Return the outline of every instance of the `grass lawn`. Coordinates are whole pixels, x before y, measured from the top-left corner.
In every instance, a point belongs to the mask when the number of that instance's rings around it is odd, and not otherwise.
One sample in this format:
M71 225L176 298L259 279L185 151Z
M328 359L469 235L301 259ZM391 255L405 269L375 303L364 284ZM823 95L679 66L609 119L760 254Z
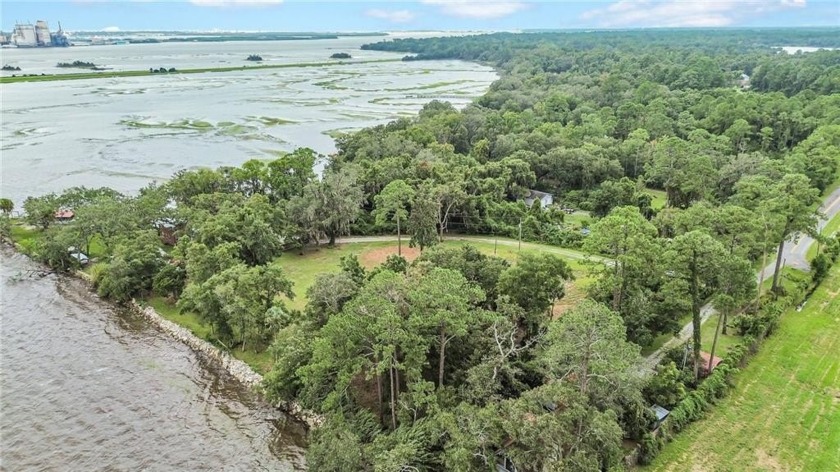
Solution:
M583 211L576 211L575 213L569 214L564 215L564 224L572 226L576 228L582 228L587 226L595 220L589 212Z
M823 235L829 237L836 233L840 228L840 213L839 213L833 217L822 230L821 233ZM818 246L820 245L815 243L810 246L806 254L806 259L810 262L818 253Z
M163 318L176 323L190 330L197 337L207 340L211 339L211 332L210 327L204 324L195 313L188 313L181 314L175 305L170 304L164 297L155 296L144 300L159 313Z
M671 333L663 333L656 337L650 345L646 346L642 346L641 355L646 357L660 348L667 342L674 338L676 336ZM692 320L691 314L686 314L678 320L678 326L681 328ZM703 331L701 331L701 336L703 336Z
M651 206L654 210L658 210L663 208L666 206L667 200L666 192L662 190L657 190L648 188L644 191L653 197L651 204Z
M22 224L14 221L10 229L11 233L11 239L23 247L26 251L30 251L33 249L38 237L40 233L39 229Z
M286 301L289 308L304 309L306 302L305 292L314 282L318 274L338 271L341 257L355 253L366 268L371 269L385 260L388 254L397 254L397 246L395 242L371 242L361 243L339 244L333 247L322 246L318 248L308 248L303 255L296 252L287 252L277 259L277 264L283 268L287 275L294 283L295 299ZM567 287L568 298L582 298L584 289L592 280L587 276L586 267L580 259L584 257L583 253L573 250L532 243L522 243L522 252L534 254L549 252L564 258L578 279ZM478 237L474 240L467 241L459 240L445 240L443 246L456 247L466 244L472 245L485 254L497 256L514 263L519 255L518 246L509 244L512 240L500 238L498 245ZM408 247L406 238L403 242L403 255L411 261L420 254L417 249Z
M727 335L722 334L722 326L721 333L718 338L718 342L715 351L715 356L723 358L728 352L730 348L738 344L742 340L741 336L737 335L737 330L731 326L734 318L730 316L728 325L730 325ZM714 336L720 316L718 313L710 317L701 327L701 342L702 350L706 352L711 352L712 345L714 341Z
M354 253L361 258L363 253L381 248L396 247L393 242L374 242L370 243L339 244L334 247L324 246L306 248L303 254L296 252L285 252L277 260L277 264L281 266L290 280L294 283L293 290L295 294L295 298L286 302L290 309L303 309L306 303L305 295L307 290L314 282L317 274L339 271L340 258ZM403 249L408 250L408 239L403 241ZM364 264L371 268L375 264Z
M803 271L789 267L783 267L779 277L779 282L782 287L788 290L793 289L796 285L806 283L810 278L809 274ZM770 292L772 285L773 276L764 279L762 286L762 296L764 296Z
M840 264L837 264L800 313L793 308L784 314L778 331L765 342L760 351L745 369L735 377L736 386L730 394L703 419L684 430L647 469L658 471L737 471L766 470L837 471L840 460L840 341Z
M155 296L145 300L146 303L151 306L164 318L188 329L198 337L212 342L213 338L210 328L201 321L195 313L188 312L181 314L177 308L162 297ZM256 353L250 350L243 351L239 349L234 349L231 353L234 357L246 363L250 366L257 372L263 374L267 373L271 369L273 362L270 353L266 352L260 352Z

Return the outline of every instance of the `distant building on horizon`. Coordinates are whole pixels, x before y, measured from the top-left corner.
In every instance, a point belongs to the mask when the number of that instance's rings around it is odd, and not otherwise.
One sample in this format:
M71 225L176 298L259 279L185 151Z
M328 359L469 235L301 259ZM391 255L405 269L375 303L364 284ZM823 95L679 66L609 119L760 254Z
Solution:
M23 48L46 47L58 46L59 47L66 47L71 45L59 22L59 30L55 33L51 33L47 22L43 20L38 20L34 25L30 23L16 23L13 31L9 39L5 42L0 37L0 43L11 44Z

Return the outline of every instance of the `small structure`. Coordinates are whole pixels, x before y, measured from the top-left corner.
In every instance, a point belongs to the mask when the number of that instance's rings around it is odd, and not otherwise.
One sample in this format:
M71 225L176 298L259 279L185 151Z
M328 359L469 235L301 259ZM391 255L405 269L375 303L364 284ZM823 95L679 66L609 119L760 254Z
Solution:
M162 219L154 222L162 243L169 246L174 246L177 242L178 238L177 231L179 229L179 225L174 221L170 219Z
M496 451L495 458L496 472L517 472L517 469L510 458L506 455L504 448L509 447L513 443L513 439L508 439L503 445L503 449Z
M75 216L74 211L67 209L62 209L55 212L54 215L55 219L59 222L68 222L72 220Z
M529 190L525 197L523 199L527 207L531 207L535 201L539 200L542 208L546 208L553 204L553 195L549 193L535 190Z
M88 256L76 248L71 246L72 247L68 247L68 252L72 258L79 262L79 264L83 266L88 264L90 261Z
M724 360L716 356L712 357L709 353L702 351L700 352L701 364L699 367L699 371L700 375L704 377L708 375ZM711 360L711 369L709 368L710 364L710 358Z
M496 460L496 472L517 472L517 470L510 458L503 454L501 455L497 455Z
M653 431L658 430L661 425L670 413L670 411L658 405L653 405L651 408L656 417L656 422L655 420Z

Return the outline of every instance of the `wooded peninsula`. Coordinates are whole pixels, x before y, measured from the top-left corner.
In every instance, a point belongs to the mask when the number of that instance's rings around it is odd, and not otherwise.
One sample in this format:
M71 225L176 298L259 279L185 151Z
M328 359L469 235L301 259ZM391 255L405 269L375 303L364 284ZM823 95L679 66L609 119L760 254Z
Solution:
M837 29L753 30L646 30L623 32L556 32L391 40L365 45L363 49L402 52L411 60L457 59L492 64L501 76L484 95L460 111L443 101L430 101L414 116L338 137L336 154L323 157L304 147L271 160L249 160L241 166L180 171L164 184L150 184L132 197L109 189L76 188L26 199L22 219L11 219L12 201L4 200L1 230L35 258L59 270L84 269L103 298L146 301L265 373L264 392L271 400L293 401L326 418L311 434L307 460L310 470L511 470L623 470L628 462L648 464L668 441L727 394L735 374L776 329L785 310L800 303L828 275L840 252L840 237L818 231L820 201L840 185L840 49L788 54L779 45L840 48ZM387 257L366 261L351 251L320 273L307 272L351 234L358 242L394 235ZM784 267L784 248L806 233L820 242L808 256L809 273ZM655 367L644 360L690 323L690 339L664 351ZM501 250L490 242L500 238L531 247ZM775 273L766 279L756 274L775 261ZM319 159L327 163L320 179L312 170ZM462 235L477 236L476 243L450 241Z

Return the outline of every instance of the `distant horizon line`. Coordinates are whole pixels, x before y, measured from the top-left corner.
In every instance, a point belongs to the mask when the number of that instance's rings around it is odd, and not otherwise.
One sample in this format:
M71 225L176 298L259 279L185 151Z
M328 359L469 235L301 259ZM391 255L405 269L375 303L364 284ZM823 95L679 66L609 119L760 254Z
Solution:
M840 30L840 25L801 25L797 26L748 26L680 27L639 26L633 27L584 27L562 28L529 28L507 29L398 29L376 30L312 30L308 31L276 30L207 29L111 29L107 27L103 29L87 29L63 30L69 33L103 33L110 34L133 33L196 33L209 34L216 33L220 34L245 33L253 34L266 33L301 34L384 34L417 33L499 33L568 32L605 31L679 30L707 30L763 30L786 29L835 29ZM30 25L35 24L28 22L16 22L15 25ZM9 30L14 30L13 25Z

